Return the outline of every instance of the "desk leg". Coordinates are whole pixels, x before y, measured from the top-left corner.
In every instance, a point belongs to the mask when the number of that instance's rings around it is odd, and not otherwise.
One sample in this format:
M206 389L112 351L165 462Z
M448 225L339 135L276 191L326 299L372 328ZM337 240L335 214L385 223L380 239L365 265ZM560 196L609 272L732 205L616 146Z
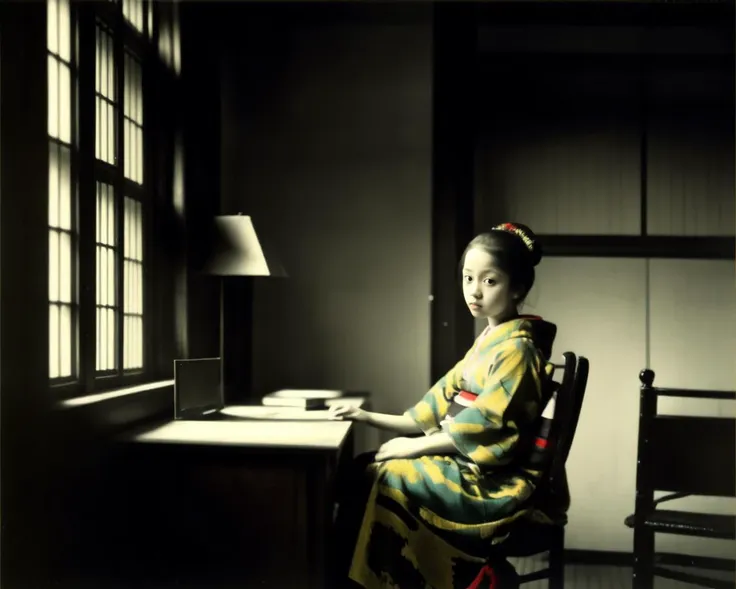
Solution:
M342 464L347 460L352 460L354 443L352 431L345 442L339 456L333 456L325 459L320 463L309 469L307 476L308 517L308 557L310 565L310 587L317 589L323 589L327 586L330 572L334 564L332 558L334 551L334 520L336 493L336 484Z

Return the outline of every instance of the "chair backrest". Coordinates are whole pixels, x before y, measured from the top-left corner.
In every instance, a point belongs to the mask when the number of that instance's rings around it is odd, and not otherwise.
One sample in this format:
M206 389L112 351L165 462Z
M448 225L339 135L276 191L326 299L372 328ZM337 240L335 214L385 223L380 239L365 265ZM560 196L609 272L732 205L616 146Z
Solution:
M551 488L557 479L564 479L564 470L574 438L582 407L586 390L589 370L589 363L586 357L577 357L571 352L567 352L563 354L565 361L563 366L564 374L561 383L555 394L555 409L549 438L553 449L548 478Z
M641 371L637 480L637 512L652 506L654 491L671 492L678 496L689 494L695 495L736 497L736 481L733 475L736 463L734 440L736 436L736 420L732 418L658 414L657 401L660 396L725 399L736 399L736 393L727 391L712 391L653 387L654 372L650 370Z

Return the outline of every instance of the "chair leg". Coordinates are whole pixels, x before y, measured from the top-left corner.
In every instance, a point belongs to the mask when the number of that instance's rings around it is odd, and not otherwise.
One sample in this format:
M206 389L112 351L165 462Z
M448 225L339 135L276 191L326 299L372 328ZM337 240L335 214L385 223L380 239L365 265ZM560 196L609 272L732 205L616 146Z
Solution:
M503 561L497 565L494 569L497 574L499 589L520 589L520 581L519 576L514 566L504 558Z
M634 534L634 563L632 585L632 589L652 589L654 582L654 561L655 539L654 533L648 530L640 528L636 528Z
M564 527L560 526L552 543L549 554L549 571L550 573L548 585L549 589L564 589L565 562L564 559L564 546L565 532Z
M487 562L487 566L491 569L495 581L494 588L503 589L520 589L520 578L514 566L504 557L491 557ZM468 587L468 589L476 587L487 587L487 584L484 584L485 579L481 573Z

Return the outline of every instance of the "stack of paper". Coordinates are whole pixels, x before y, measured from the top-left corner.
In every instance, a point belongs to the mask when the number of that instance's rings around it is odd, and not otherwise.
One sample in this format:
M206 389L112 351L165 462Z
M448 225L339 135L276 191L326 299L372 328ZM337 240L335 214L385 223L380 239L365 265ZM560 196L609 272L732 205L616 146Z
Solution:
M287 389L283 389L269 394L263 397L262 401L263 405L278 407L296 407L304 409L325 409L327 401L342 396L342 391L332 390Z

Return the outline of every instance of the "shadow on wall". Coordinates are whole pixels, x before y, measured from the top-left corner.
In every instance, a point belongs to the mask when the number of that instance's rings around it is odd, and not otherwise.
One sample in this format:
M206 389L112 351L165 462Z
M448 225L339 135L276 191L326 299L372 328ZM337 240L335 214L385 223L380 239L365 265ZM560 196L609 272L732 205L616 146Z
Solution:
M277 37L265 33L271 25L256 14L247 21L250 28L263 30L244 46L231 42L223 71L222 167L223 211L248 213L278 236L289 281L259 281L255 287L254 392L258 394L286 386L340 388L371 391L376 410L400 412L418 400L429 387L429 311L431 236L431 26L428 7L416 6L417 22L391 22L391 17L362 19L360 7L346 20L337 15L318 25L310 21L297 25L287 15ZM246 97L254 83L259 85L257 98Z

